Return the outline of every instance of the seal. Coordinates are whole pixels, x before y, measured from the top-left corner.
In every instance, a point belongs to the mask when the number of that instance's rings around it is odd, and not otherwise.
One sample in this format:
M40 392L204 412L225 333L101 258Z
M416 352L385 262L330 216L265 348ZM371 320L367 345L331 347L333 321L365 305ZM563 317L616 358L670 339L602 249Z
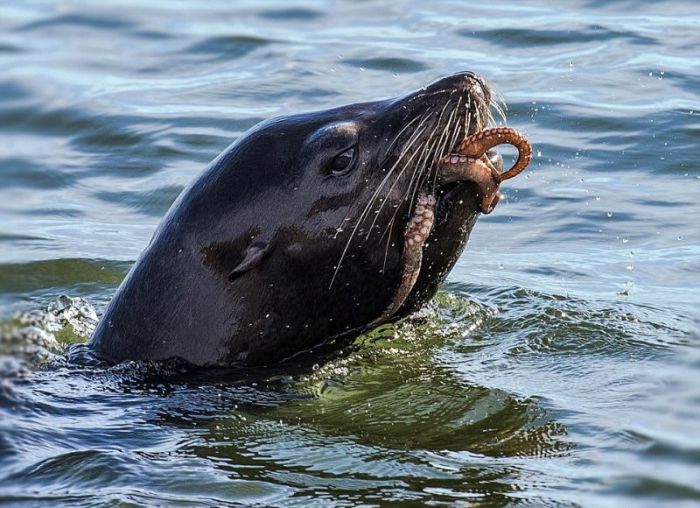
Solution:
M527 141L510 128L487 129L493 104L490 89L479 76L462 71L402 97L277 118L258 124L219 155L173 204L107 308L90 341L90 348L107 361L180 359L197 366L244 366L277 364L332 340L339 345L371 327L405 317L429 300L455 264L480 213L489 213L497 203L500 180L520 172L529 160ZM521 158L509 172L501 173L501 159L491 148L504 142L516 145Z

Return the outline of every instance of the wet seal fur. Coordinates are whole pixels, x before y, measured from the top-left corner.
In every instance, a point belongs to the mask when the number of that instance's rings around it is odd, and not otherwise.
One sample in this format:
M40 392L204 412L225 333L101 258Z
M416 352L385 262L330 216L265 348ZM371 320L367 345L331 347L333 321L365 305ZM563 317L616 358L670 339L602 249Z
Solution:
M284 361L327 342L347 340L380 323L396 320L416 310L433 296L461 253L481 209L480 186L473 181L452 176L443 182L437 166L464 138L484 129L490 117L491 93L482 78L468 72L447 77L401 98L349 105L329 110L272 119L257 125L225 150L176 200L106 310L91 339L90 348L106 361L181 359L196 366L265 365ZM412 230L420 241L417 268L412 270L410 285L402 282L406 275L402 254L414 214L419 199L426 203L430 195L430 207L428 228Z

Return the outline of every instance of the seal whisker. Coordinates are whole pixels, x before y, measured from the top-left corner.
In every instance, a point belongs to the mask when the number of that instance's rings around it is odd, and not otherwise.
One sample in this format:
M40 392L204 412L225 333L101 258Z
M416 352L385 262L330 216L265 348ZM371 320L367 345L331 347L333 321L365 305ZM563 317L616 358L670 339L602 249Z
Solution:
M452 137L448 146L448 152L452 150L457 144L457 140L460 136L460 130L462 126L461 121L461 114L460 116L459 111L461 104L461 96L455 109L456 118L455 116L455 124ZM462 138L467 135L463 133Z
M419 149L422 152L416 165L411 179L409 183L408 190L404 199L405 200L411 192L416 175L420 173L425 166L432 146L430 142L433 138L429 136ZM395 210L384 231L379 239L380 243L384 237L393 225L400 209L400 205L397 205ZM414 195L418 188L418 185L415 186ZM390 235L387 241L387 245L390 241ZM413 196L409 201L409 202L413 202Z
M414 132L409 139L407 143L408 148L404 149L397 158L395 163L387 173L368 201L368 202L360 216L354 229L356 229L365 218L374 201L380 193L383 187L389 179L397 166L401 161L403 157L410 147L418 138L422 132L421 127L427 118L428 117L424 117L419 124Z
M406 170L410 165L411 162L419 152L418 148L406 162L401 170L396 177L393 183L387 192L388 197L400 180ZM365 239L368 240L382 210L387 201L385 198L378 210L369 228ZM451 98L443 107L437 121L438 126L444 113L452 102ZM415 168L411 181L412 182L415 175ZM448 118L448 126L450 121ZM409 182L409 190L411 184ZM419 157L418 161L420 161Z
M476 104L476 99L475 102L474 115L478 126L483 124L481 116L480 108L480 104Z
M423 118L407 143L407 147L401 152L396 161L378 187L370 198L367 205L358 219L358 225L365 219L368 212L374 202L378 197L382 189L398 165L402 160L405 154L409 151L411 147L423 132L426 129L421 129L423 123L428 119L430 115Z
M417 165L412 178L407 189L406 198L410 195L409 203L415 203L415 196L417 191L420 186L420 177L423 173L427 165L430 154L436 143L434 138L430 144L431 138L424 145L423 152L421 156L422 161Z
M421 148L421 155L415 167L411 178L409 182L408 190L403 200L407 199L414 182L417 173L419 173L419 168L422 164L424 165L427 159L427 155L429 152L429 145L430 137L423 144ZM395 210L384 231L379 239L380 243L385 234L390 231L390 227L392 227L394 223L398 213L400 209L400 205L397 205ZM390 236L388 240L390 240Z
M456 142L458 138L460 133L461 123L461 116L459 113L462 98L460 97L457 105L453 113L455 114L455 123L452 137L448 146L450 151L456 146Z
M406 124L397 134L391 142L387 150L387 154L391 151L402 134L415 122L420 118L423 118L420 116L416 116ZM342 225L347 219L350 213L348 212L341 223L336 229L336 234L333 239L337 238L338 232L342 231Z
M435 146L437 140L432 132L423 143L419 149L421 154L417 161L405 195L404 200L408 200L410 208L414 200L415 194L419 187L419 179L416 179L417 176L421 175L426 165L432 150ZM380 242L393 225L400 210L400 206L398 204L393 214L380 238Z
M442 159L447 156L455 145L455 141L456 141L459 130L459 116L456 116L455 119L454 126L450 125L452 131L452 136L449 142L447 137L445 138L445 142L442 147L442 149L438 151L439 157L438 161ZM435 194L435 190L437 185L437 178L438 172L434 170L433 181L433 195Z
M421 156L416 164L414 171L408 186L405 199L408 199L408 196L411 195L409 208L412 208L415 201L415 196L420 186L420 178L427 164L431 152L437 143L437 139L434 135L430 135L422 145ZM400 208L397 206L380 240L393 224Z
M471 99L469 99L469 100L466 107L465 114L465 120L464 125L465 133L465 137L469 135L470 134L471 120L471 115L469 114L473 105Z
M391 240L391 232L393 229L393 222L389 227L389 234L387 238L387 242L385 250L384 258L382 268L382 274L384 274L386 266L386 263L388 255L388 251L390 246Z
M436 160L434 148L437 148L448 131L453 118L458 109L459 104L461 101L461 96L457 107L453 109L440 136L433 136L433 141L428 152L428 157L431 152L433 155L432 159L428 167L432 167ZM427 156L422 167L421 165L420 171L416 180L416 184L412 194L411 201L413 207L414 202L417 190L419 189L423 182L421 179L422 174L426 166L427 160ZM448 106L453 102L449 101L443 108L437 123L438 126L441 119ZM407 197L411 192L411 186L413 182L413 178L407 190ZM429 145L426 141L426 147Z
M504 96L497 90L491 87L491 103L490 105L503 122L505 124L507 124L507 107Z
M451 148L450 141L455 138L455 131L458 130L459 121L459 117L457 115L457 109L454 109L449 118L444 131L444 141L441 150L439 154L440 158L444 157L448 153ZM449 136L451 132L452 136Z
M507 125L507 120L506 113L504 109L499 102L495 101L492 101L491 107L493 108L502 121L503 123Z
M334 273L329 286L331 288L336 278L345 256L354 237L360 225L364 220L373 203L390 177L394 170L401 161L403 157L425 129L423 125L432 114L432 112L421 120L416 129L407 143L407 145L401 153L394 164L370 198L353 229L349 238L341 254L341 256L335 268Z
M415 122L420 118L423 118L419 116L416 116L406 124L398 133L394 138L390 144L386 151L388 153L391 151L402 134Z
M441 159L443 155L442 153L445 149L447 145L448 137L449 139L448 132L449 128L456 112L454 109L446 124L440 136L436 147L437 149L433 151L433 156L430 163L430 167L433 167L437 161ZM437 179L437 172L435 172L435 177L434 179L432 193L435 194L436 183Z
M469 136L470 117L469 112L470 114L471 108L471 99L468 99L467 103L465 105L464 122L465 138L468 134Z
M414 131L409 139L406 143L406 145L397 157L396 161L392 167L392 172L394 168L395 169L402 159L422 133L425 129L418 131L433 114L433 111L428 114L423 116L419 124Z
M419 152L417 149L406 162L390 187L387 192L387 196L389 196L399 181L401 177L412 161ZM389 199L385 199L381 204L379 208L375 214L375 216L368 230L365 240L368 240L373 228L377 221L381 211L388 200Z
M416 164L415 168L407 189L406 196L404 200L408 199L409 203L409 209L414 209L417 193L424 181L422 177L428 165L428 161L433 151L437 146L440 138L433 132L429 138L423 143L421 156ZM399 208L397 207L382 235L380 241L393 225L398 214ZM452 115L458 110L461 103L461 98L460 96L457 107L453 111ZM444 114L445 108L442 109ZM448 128L449 122L446 126ZM410 199L407 197L410 195Z
M438 151L443 153L440 158L444 157L456 143L456 141L459 135L459 129L461 120L461 116L459 113L459 109L461 105L461 96L457 105L453 111L450 118L454 120L453 135L448 145L443 144L443 149ZM419 177L416 181L416 184L412 192L411 201L415 203L416 194L418 190L425 182L429 175L422 176L427 166L427 157L422 167L420 168ZM435 153L433 150L441 139L436 138L427 153ZM465 106L465 123L469 109L469 105L468 102ZM450 132L450 122L446 126L446 132ZM431 165L435 163L435 156L431 161ZM408 192L411 193L410 186Z

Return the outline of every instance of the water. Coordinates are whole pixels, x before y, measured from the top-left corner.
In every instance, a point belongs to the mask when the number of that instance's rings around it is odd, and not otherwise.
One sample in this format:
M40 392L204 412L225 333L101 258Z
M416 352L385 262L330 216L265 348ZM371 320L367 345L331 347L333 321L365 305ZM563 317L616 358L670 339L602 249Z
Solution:
M6 2L0 8L0 450L0 495L4 505L205 505L342 506L367 505L695 506L700 500L700 226L698 143L700 139L700 8L696 2L402 2L176 2L144 3L114 0L94 3ZM141 364L106 368L70 365L62 354L70 342L82 342L174 198L203 166L250 126L272 116L394 96L464 68L475 70L491 81L509 103L508 123L528 134L537 154L528 172L503 186L507 196L493 215L480 218L467 250L431 307L404 324L359 338L351 350L306 371L182 377L175 365L159 372Z

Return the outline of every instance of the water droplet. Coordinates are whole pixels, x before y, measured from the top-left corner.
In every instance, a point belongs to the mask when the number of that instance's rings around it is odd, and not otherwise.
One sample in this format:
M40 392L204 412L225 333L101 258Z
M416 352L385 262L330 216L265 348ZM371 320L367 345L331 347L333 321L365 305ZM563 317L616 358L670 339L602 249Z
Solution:
M613 216L613 212L609 211L607 213L607 217L609 217L609 218Z

